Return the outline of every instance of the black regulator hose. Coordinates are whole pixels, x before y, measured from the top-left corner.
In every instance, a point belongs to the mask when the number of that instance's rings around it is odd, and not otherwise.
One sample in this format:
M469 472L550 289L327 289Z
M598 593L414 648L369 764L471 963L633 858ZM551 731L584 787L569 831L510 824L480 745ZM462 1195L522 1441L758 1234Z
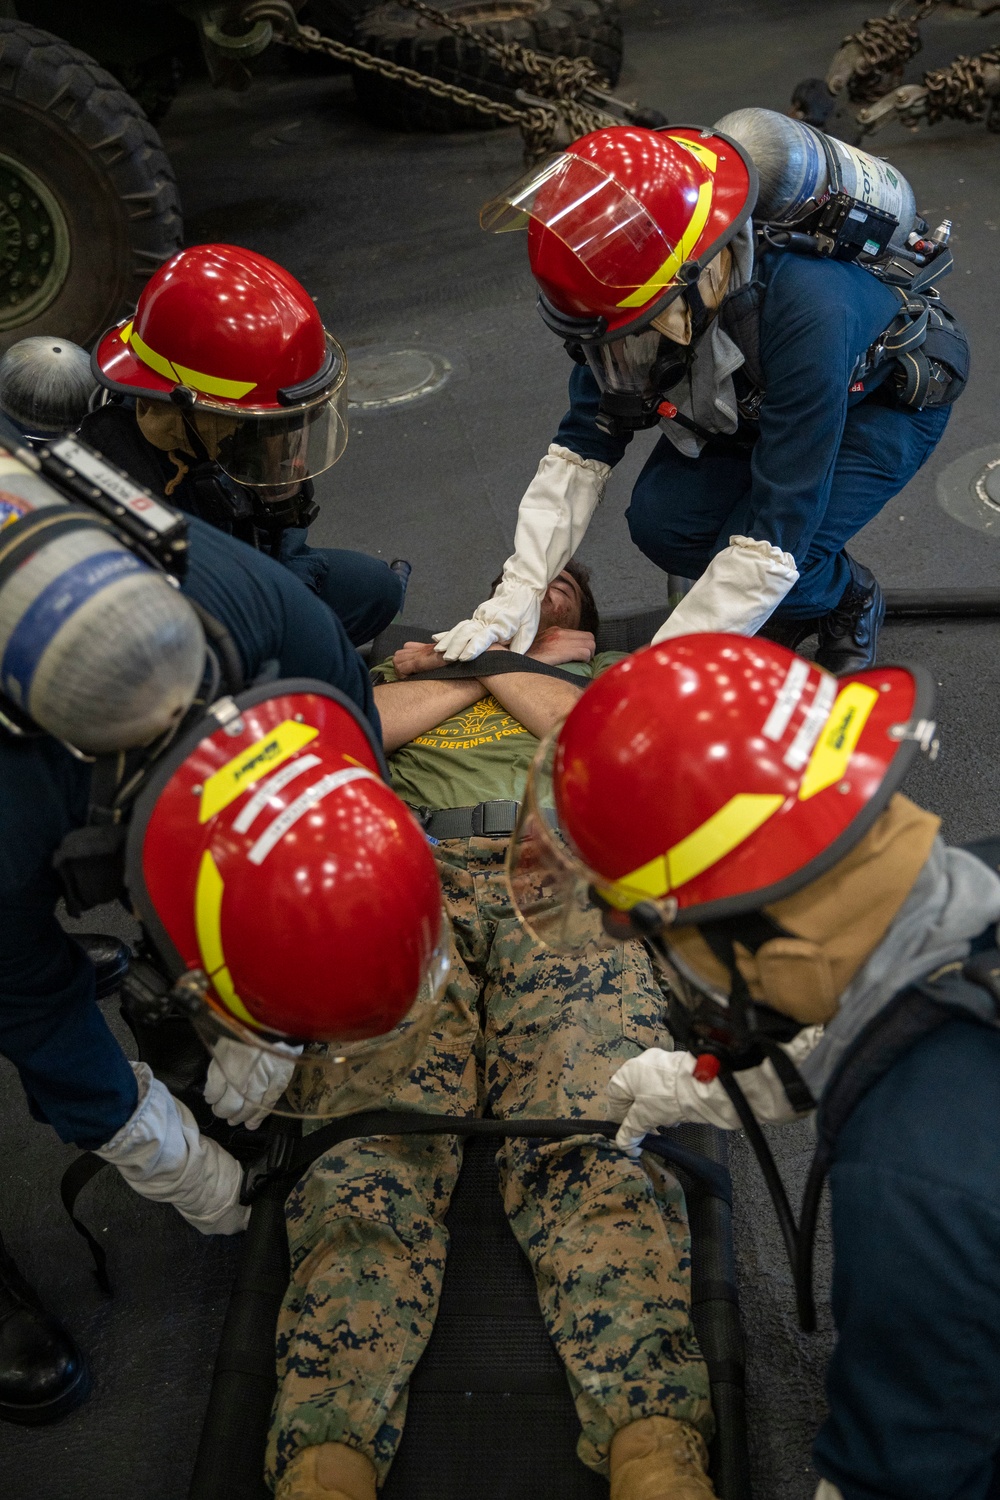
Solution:
M717 1076L732 1103L753 1150L765 1180L775 1211L793 1278L800 1325L806 1333L815 1331L816 1321L812 1292L812 1243L822 1176L815 1194L815 1203L805 1202L803 1210L803 1229L809 1220L808 1244L803 1244L801 1228L797 1226L780 1173L760 1124L733 1073L724 1066Z
M979 618L1000 616L1000 589L989 588L973 589L888 589L884 591L887 618L896 619L958 618Z

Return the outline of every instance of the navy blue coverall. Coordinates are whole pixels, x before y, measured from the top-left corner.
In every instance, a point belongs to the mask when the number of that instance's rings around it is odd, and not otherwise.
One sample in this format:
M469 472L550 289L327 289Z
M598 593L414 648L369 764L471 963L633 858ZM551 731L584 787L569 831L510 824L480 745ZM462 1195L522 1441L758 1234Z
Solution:
M914 410L897 404L885 365L858 389L850 382L857 361L900 311L897 297L870 273L854 265L771 251L760 258L757 271L766 288L760 319L760 351L766 386L756 445L738 452L724 442L708 443L697 459L685 457L662 435L635 483L627 519L632 540L659 568L697 579L735 534L765 541L793 555L800 577L774 614L788 618L807 618L827 613L838 604L851 577L843 547L909 481L932 453L948 421L949 406ZM595 425L600 392L590 369L578 365L570 378L570 406L554 441L581 455L615 466L624 455L629 438L611 438Z
M309 547L306 527L289 527L282 530L275 555L338 615L350 641L357 646L374 639L402 609L406 585L385 561L353 550ZM232 528L206 511L190 473L196 461L179 461L146 441L136 421L134 405L113 403L99 408L83 419L79 435L169 504L225 530ZM221 483L247 505L245 491L217 470Z
M17 739L0 729L0 1052L17 1066L34 1115L52 1125L63 1140L93 1150L107 1142L133 1114L138 1100L133 1071L95 1001L95 971L80 947L63 931L54 914L60 891L51 859L67 833L86 822L91 771L51 738ZM368 673L337 617L288 570L264 554L194 519L190 520L190 566L183 590L229 629L249 681L267 661L277 660L280 678L307 677L330 683L350 697L379 731Z
M970 1019L954 1019L922 1039L868 1091L840 1131L830 1178L834 1256L832 1303L838 1338L826 1378L830 1413L820 1430L813 1451L818 1471L837 1485L845 1500L996 1500L1000 1495L1000 1177L1000 1031Z

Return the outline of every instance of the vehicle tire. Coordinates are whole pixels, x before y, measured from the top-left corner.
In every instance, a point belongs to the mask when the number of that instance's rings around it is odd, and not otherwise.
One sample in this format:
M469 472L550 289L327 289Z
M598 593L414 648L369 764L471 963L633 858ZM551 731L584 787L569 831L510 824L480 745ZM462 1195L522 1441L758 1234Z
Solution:
M60 335L88 347L118 315L135 303L146 279L181 246L182 224L175 179L159 137L135 101L86 54L48 33L13 20L0 18L0 350L31 334Z
M321 34L349 44L354 42L357 25L365 13L373 8L372 0L306 0L306 3L298 13L300 23L316 27Z
M609 83L616 82L621 69L622 35L617 0L446 0L437 7L501 42L515 42L542 53L572 57L591 56ZM516 104L515 91L520 85L470 41L454 35L398 5L387 2L365 13L358 22L353 44L380 57L497 100ZM503 123L495 118L357 68L353 76L361 112L374 122L398 129L445 132L463 129L491 129Z

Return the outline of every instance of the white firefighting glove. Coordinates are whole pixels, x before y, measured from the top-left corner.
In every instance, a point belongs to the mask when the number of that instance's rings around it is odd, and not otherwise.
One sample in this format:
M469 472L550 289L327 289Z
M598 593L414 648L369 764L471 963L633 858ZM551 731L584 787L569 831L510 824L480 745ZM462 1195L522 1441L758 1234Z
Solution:
M139 1102L131 1117L96 1154L117 1168L127 1183L140 1195L154 1201L172 1203L189 1223L204 1234L233 1234L246 1228L250 1210L239 1202L242 1174L239 1163L215 1141L202 1135L190 1110L173 1097L145 1063L132 1063L139 1087Z
M632 1157L639 1156L643 1137L659 1128L685 1123L707 1123L723 1129L739 1129L739 1119L719 1079L703 1084L693 1077L696 1060L692 1053L652 1048L625 1063L613 1076L608 1086L609 1117L622 1122L616 1137L617 1145ZM786 1123L797 1118L770 1059L755 1067L741 1071L735 1075L757 1118L764 1123ZM814 1026L806 1028L782 1048L797 1065L813 1050L822 1035L822 1027Z
M843 1500L840 1490L829 1481L825 1479L821 1480L813 1500Z
M705 573L698 579L652 638L654 644L679 636L703 632L727 632L748 636L753 635L767 620L798 579L799 574L792 556L767 542L734 535L728 547L714 557Z
M611 467L597 460L585 459L565 447L551 444L520 503L515 536L515 550L505 563L502 579L494 595L475 610L472 618L435 635L436 648L447 661L472 659L497 642L509 642L512 651L527 652L537 632L541 602L548 586L574 554L603 495Z
M251 1131L257 1128L281 1096L294 1073L294 1062L273 1056L274 1051L285 1053L289 1060L301 1054L302 1046L275 1044L271 1052L227 1038L221 1038L215 1043L203 1093L214 1114L232 1125L243 1125Z

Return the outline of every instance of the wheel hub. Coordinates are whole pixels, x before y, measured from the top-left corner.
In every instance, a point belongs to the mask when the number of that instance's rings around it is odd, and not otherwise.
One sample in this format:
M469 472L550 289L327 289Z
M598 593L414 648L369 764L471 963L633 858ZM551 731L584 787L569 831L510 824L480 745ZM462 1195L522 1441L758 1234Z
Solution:
M55 299L66 280L70 258L69 233L64 215L56 199L35 174L12 158L0 152L0 330L15 328L29 323Z

